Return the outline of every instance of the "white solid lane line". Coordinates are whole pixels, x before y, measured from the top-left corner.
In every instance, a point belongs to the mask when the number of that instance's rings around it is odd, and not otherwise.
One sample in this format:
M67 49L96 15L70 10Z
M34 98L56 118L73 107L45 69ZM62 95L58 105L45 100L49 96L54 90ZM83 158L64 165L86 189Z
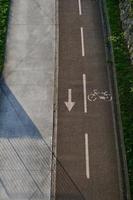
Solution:
M82 9L81 4L81 0L78 0L79 10L79 15L82 15Z
M85 133L85 153L86 167L86 176L88 180L90 177L90 172L89 159L89 148L88 139L88 135L89 134Z
M86 89L87 91L86 84L86 74L83 74L83 90L84 104L84 112L87 113L87 94Z
M82 56L85 56L85 52L84 41L84 31L83 27L80 28L81 32L81 40L82 52Z

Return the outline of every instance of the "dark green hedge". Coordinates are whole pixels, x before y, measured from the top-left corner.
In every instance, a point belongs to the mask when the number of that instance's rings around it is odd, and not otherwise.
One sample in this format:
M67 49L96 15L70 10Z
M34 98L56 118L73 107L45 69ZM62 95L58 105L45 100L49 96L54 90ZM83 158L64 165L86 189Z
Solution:
M7 32L8 18L9 8L10 0L0 0L0 73L1 73L4 66L4 58L5 50L6 36Z
M133 195L133 67L131 64L127 47L124 37L124 35L121 24L120 19L119 0L106 0L107 4L108 11L110 24L112 33L111 39L113 44L114 54L116 66L117 79L118 85L119 94L121 111L122 120L124 132L124 136L126 149L127 156L128 168L130 182L132 197Z

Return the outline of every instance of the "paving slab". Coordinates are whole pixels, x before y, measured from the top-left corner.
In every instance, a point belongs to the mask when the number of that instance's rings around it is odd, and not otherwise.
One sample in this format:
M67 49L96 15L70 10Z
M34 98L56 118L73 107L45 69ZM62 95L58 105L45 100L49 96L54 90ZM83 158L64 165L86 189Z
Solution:
M54 83L55 61L55 32L56 26L55 21L55 15L56 11L55 0L12 0L9 20L9 24L7 41L6 60L5 67L2 79L0 82L0 164L0 182L1 190L0 199L3 200L34 200L50 200L51 182L52 145L53 127Z

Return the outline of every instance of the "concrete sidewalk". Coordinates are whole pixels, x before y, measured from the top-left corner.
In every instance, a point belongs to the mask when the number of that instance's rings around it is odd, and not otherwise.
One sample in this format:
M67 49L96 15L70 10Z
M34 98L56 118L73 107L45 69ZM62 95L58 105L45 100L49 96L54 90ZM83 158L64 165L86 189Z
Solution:
M6 64L3 76L3 78L0 83L0 164L0 200L39 200L43 199L46 200L50 199L51 183L52 144L53 126L54 83L55 61L55 38L56 22L55 18L56 12L56 5L55 0L12 0L10 15L10 19L7 42L7 49Z

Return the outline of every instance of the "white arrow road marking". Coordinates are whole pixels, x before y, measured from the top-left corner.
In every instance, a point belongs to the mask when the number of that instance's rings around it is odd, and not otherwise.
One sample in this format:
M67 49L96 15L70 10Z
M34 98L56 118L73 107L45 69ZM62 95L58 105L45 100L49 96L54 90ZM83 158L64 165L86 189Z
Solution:
M72 102L72 89L68 89L68 102L64 102L69 112L71 111L75 104L75 102Z
M82 15L82 11L81 4L81 0L78 0L79 10L79 15Z
M85 52L84 41L84 31L83 27L80 28L81 32L81 39L82 53L83 58L85 56Z
M86 167L86 176L88 180L90 177L90 173L89 160L89 148L88 137L88 133L85 133L85 153Z

